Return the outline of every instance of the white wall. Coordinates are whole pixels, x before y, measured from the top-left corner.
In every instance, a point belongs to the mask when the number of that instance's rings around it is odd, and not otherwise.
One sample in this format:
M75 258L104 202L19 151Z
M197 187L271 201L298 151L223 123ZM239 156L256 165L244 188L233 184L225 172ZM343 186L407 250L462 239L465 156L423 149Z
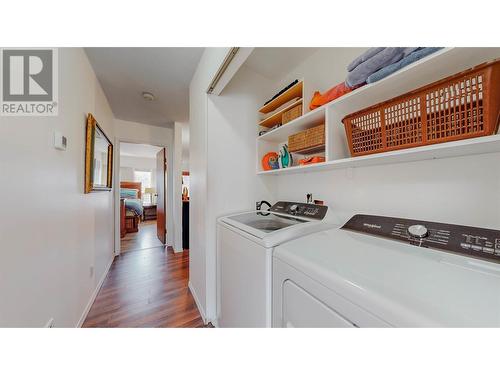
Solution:
M182 170L185 171L189 171L189 154L190 134L189 123L182 123Z
M500 228L500 171L498 167L500 160L500 153L472 156L398 164L329 171L287 176L276 176L275 189L280 193L274 195L274 199L282 199L303 201L307 192L312 193L314 198L325 200L341 221L345 221L356 213L363 213L387 216L410 218L475 226L495 228Z
M173 204L174 226L174 243L173 247L175 252L179 252L183 250L182 241L182 190L183 150L183 128L185 128L188 124L176 122L174 125L174 141L173 164L173 179L174 183L173 188Z
M101 88L83 50L79 48L59 48L59 115L55 117L0 117L0 182L3 200L0 222L0 326L42 327L52 317L57 327L73 327L77 325L97 285L113 258L113 192L83 193L84 179L85 127L87 113L92 113L110 139L114 139L113 115ZM56 129L60 131L69 139L66 152L53 149L53 133Z
M173 132L172 128L152 126L145 124L116 119L114 120L115 128L115 143L119 146L119 141L132 143L147 144L166 147L167 161L167 195L166 199L167 209L166 217L167 223L167 245L172 246L174 242L173 202L172 198L173 194L172 188L173 184ZM119 205L115 206L115 225L119 229ZM115 166L120 166L119 150L115 154ZM118 247L120 242L118 230L115 236L116 247ZM119 179L120 168L115 168L115 178ZM119 201L119 193L117 189L115 193L115 200Z
M269 84L265 78L243 66L232 79L219 96L209 95L207 111L208 121L207 130L208 161L207 230L206 252L207 258L207 315L212 318L216 315L216 222L218 218L224 215L237 212L254 210L256 200L268 200L272 198L270 190L272 181L256 178L255 169L256 161L256 148L255 141L258 131L256 124L259 120L257 110L265 100L262 88Z
M206 48L203 54L190 84L190 114L189 118L190 128L189 164L190 168L190 233L189 237L190 247L189 257L190 263L189 285L198 306L203 317L206 318L207 295L206 290L207 283L206 262L206 246L207 232L206 219L208 194L207 189L207 96L206 92L210 83L228 52L230 48Z
M151 171L151 186L156 188L156 158L141 157L128 155L120 155L120 177L119 181L134 181L134 171Z
M133 181L134 177L134 168L130 167L126 167L120 166L119 182L120 181Z
M131 168L135 170L156 170L156 159L151 157L143 157L127 155L121 155L120 158L121 161L120 166L122 168Z
M366 50L366 48L319 48L317 52L298 64L294 69L284 76L284 78L273 83L266 99L268 99L295 79L304 79L304 95L307 111L314 92L319 91L322 93L345 80L347 71L346 67L354 58L358 56Z
M211 79L210 74L216 73L217 67L209 65L206 54L218 54L220 63L227 52L214 49L207 49L191 84L190 97L190 231L190 278L191 288L206 318L212 321L216 316L216 219L222 215L232 212L254 209L256 199L269 199L270 195L265 182L255 178L255 139L257 131L258 114L256 110L265 99L263 87L267 87L269 83L265 78L242 66L219 96L205 94L206 90ZM213 63L218 60L210 59Z

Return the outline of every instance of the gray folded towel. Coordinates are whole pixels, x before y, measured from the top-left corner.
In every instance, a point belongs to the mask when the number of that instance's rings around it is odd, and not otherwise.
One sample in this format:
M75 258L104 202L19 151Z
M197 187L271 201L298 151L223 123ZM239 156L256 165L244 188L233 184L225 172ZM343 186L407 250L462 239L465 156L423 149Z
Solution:
M350 72L360 64L366 61L386 48L387 47L372 47L374 48L370 48L361 55L359 56L348 65L347 70L349 72Z
M351 88L358 85L365 83L367 78L372 74L377 71L400 60L419 48L417 47L388 47L384 48L379 47L375 48L371 48L348 65L348 71L351 67L346 79L346 85Z
M383 68L372 74L367 78L366 83L372 83L382 79L398 71L404 67L413 63L443 48L444 47L424 47L418 49L410 54L399 61Z

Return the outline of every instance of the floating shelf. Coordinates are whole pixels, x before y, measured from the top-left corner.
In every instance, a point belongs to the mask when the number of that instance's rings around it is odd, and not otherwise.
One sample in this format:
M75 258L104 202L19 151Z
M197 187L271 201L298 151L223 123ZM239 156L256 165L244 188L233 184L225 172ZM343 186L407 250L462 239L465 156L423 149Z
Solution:
M303 98L303 81L300 81L277 97L270 102L260 108L258 112L265 114L269 113L275 110L284 104L295 98Z
M500 58L500 48L445 48L403 68L391 75L377 82L363 86L315 110L305 113L300 117L257 138L257 175L277 175L376 165L416 161L496 152L500 152L500 135L477 138L383 153L351 158L349 152L342 119L348 115L381 102L388 100L482 63ZM275 151L280 143L287 142L288 136L319 124L322 120L325 124L326 147L325 152L326 162L315 164L261 172L260 159L269 151Z
M438 51L419 60L407 66L379 81L361 87L326 104L325 106L332 109L339 115L343 117L371 106L407 93L411 91L480 64L500 57L500 48L463 48L449 47Z
M281 123L282 118L282 114L286 111L298 105L302 105L303 100L301 97L299 100L295 101L289 105L277 112L271 116L259 122L259 126L267 127L269 128Z
M270 141L275 142L283 142L287 141L289 136L297 133L311 127L315 125L319 125L325 122L325 107L321 107L317 109L309 112L285 124L278 128L268 132L259 137L258 136L258 140Z
M389 164L456 157L500 152L500 134L488 136L457 141L433 145L375 154L370 155L333 160L321 163L304 166L297 166L288 168L256 172L260 175L268 174L277 175L289 174L328 170Z

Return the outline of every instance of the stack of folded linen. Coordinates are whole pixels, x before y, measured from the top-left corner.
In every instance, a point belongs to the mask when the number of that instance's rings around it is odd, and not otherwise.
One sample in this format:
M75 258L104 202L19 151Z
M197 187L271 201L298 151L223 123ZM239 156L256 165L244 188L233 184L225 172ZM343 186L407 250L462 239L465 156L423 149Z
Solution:
M308 108L312 110L340 97L366 84L375 82L392 74L406 66L423 58L441 49L443 47L377 47L369 49L350 63L347 68L348 73L345 82L340 83L324 93L315 92Z
M400 60L377 71L372 74L367 78L366 83L372 83L382 79L392 74L406 66L411 64L443 48L444 47L421 47L416 50Z
M345 83L350 88L366 83L372 83L388 76L408 65L423 58L424 57L437 51L441 47L379 47L375 48L371 48L351 62L347 67L348 73Z

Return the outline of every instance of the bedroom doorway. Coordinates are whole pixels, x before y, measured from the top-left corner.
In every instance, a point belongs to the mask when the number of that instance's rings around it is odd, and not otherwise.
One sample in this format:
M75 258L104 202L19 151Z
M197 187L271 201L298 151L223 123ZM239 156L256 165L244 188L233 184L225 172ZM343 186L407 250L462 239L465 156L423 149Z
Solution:
M121 253L165 246L165 212L166 180L165 176L166 166L166 155L165 148L146 144L120 142L120 164L119 175L120 197L120 245Z

